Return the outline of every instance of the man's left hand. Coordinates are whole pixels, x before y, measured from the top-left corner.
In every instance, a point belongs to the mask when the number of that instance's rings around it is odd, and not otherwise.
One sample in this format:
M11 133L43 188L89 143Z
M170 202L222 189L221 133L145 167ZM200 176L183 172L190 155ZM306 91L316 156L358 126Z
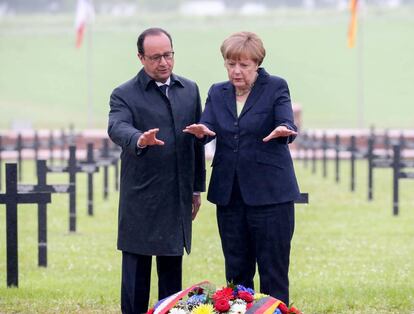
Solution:
M196 217L199 209L201 205L201 195L193 195L192 198L192 219L193 221Z
M263 137L263 142L267 142L271 140L272 139L280 137L287 137L293 135L297 135L298 133L290 129L283 125L279 125L281 126L276 127L269 135L264 138Z

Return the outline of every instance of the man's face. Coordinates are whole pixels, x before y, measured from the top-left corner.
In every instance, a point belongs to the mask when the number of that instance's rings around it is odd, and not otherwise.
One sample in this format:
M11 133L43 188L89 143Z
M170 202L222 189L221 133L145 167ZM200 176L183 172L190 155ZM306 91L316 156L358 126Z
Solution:
M143 55L137 54L143 66L146 73L152 78L157 81L161 82L165 82L170 76L173 70L174 62L174 55L169 38L165 34L161 33L163 34L151 35L146 36L143 43L144 53Z

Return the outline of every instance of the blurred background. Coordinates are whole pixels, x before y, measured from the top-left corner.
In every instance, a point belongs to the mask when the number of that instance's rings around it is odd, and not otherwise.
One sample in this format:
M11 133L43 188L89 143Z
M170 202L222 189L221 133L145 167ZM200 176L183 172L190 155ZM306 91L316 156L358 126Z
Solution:
M160 26L172 33L176 55L175 72L199 83L203 103L209 86L215 82L227 79L219 49L224 38L236 31L247 30L255 32L263 39L267 52L263 66L272 74L284 77L289 83L292 100L302 108L302 125L306 128L367 128L374 125L380 128L395 128L406 129L413 126L414 102L414 0L382 0L360 1L355 48L348 48L347 36L350 19L349 0L264 0L260 1L234 0L202 1L168 0L164 1L139 0L94 0L91 4L95 13L87 21L83 41L77 49L75 20L77 0L0 0L0 129L61 128L73 124L78 129L106 129L109 95L115 87L136 75L142 66L136 56L136 40L139 33L149 26Z

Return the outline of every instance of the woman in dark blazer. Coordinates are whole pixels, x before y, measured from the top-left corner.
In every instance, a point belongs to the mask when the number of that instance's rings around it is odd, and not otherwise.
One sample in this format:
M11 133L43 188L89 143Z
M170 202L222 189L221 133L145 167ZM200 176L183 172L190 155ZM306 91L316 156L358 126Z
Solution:
M288 276L290 249L294 228L294 201L300 195L288 146L292 142L297 134L293 119L293 114L288 86L285 80L279 77L270 75L260 66L265 56L265 50L262 42L256 34L248 32L239 32L228 37L221 46L221 51L229 77L228 81L212 85L209 91L204 111L199 124L189 125L185 130L206 143L216 137L216 149L212 165L213 169L207 199L217 205L217 219L225 261L226 281L253 288L253 280L257 264L260 277L260 291L275 297L289 304L289 283Z

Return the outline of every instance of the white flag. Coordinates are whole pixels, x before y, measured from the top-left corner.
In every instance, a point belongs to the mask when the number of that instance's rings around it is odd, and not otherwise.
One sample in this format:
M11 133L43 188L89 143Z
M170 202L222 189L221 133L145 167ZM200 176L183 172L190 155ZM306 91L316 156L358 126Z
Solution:
M75 20L76 36L76 48L80 48L82 44L84 33L85 28L87 23L89 23L93 21L95 15L92 0L78 0L77 3L76 16Z

